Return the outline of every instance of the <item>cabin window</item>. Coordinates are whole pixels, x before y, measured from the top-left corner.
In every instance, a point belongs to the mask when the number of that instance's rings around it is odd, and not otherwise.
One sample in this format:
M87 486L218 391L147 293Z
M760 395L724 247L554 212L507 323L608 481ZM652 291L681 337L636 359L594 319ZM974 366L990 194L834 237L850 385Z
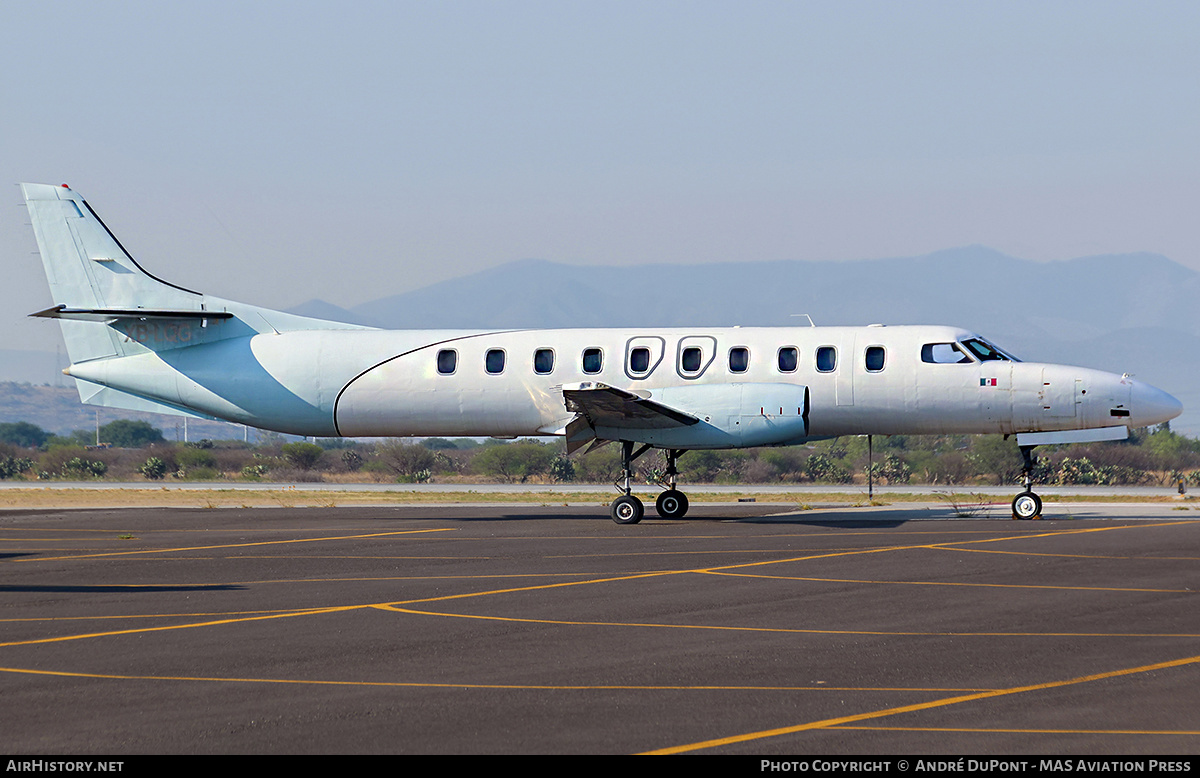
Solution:
M820 372L831 372L836 369L837 359L836 349L831 346L825 346L817 348L816 357L816 369Z
M587 374L593 374L600 373L603 367L603 354L602 349L595 347L591 347L584 350L582 356L582 364L583 372Z
M922 362L936 364L953 364L957 363L964 364L973 362L956 343L933 343L922 346L921 356Z
M534 356L534 369L536 374L543 375L552 373L554 368L555 355L553 350L548 348L536 349Z
M787 373L794 372L798 366L798 348L789 346L780 348L777 355L777 363L779 371Z
M729 371L735 373L742 373L747 371L749 363L749 350L745 347L735 347L730 349L729 354Z
M865 352L865 367L868 372L879 372L883 370L885 365L885 349L881 346L869 346Z
M647 373L650 367L651 352L649 348L643 347L635 347L630 351L629 362L629 369L631 373L640 374Z
M457 351L450 349L439 350L437 357L437 370L439 374L446 375L452 374L456 371L457 361Z
M697 372L701 369L702 363L702 352L701 348L692 346L683 349L680 362L681 370L686 373L692 373Z
M504 349L489 349L485 355L485 369L488 374L495 375L503 373L505 367L506 355Z

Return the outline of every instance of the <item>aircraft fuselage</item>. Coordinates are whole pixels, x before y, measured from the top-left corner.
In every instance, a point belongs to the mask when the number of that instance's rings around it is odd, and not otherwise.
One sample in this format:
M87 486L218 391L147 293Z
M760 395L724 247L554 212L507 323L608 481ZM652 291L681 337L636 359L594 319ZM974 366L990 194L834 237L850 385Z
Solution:
M763 443L777 445L848 434L1010 433L1153 424L1175 415L1179 404L1161 391L1127 377L1079 367L976 357L960 345L979 336L961 329L937 326L861 327L517 330L513 331L428 331L320 330L259 334L75 364L68 371L76 378L218 418L294 434L321 436L527 436L559 433L574 416L564 405L562 387L594 381L654 397L674 391L680 410L713 419L714 414L786 417L808 412L808 432ZM808 409L768 404L774 387L808 388ZM737 407L696 407L703 392L711 403L712 387L740 386ZM922 349L958 343L954 362L923 362ZM719 437L678 447L721 448L739 444ZM439 357L455 364L439 372ZM213 329L232 325L218 320L207 325Z

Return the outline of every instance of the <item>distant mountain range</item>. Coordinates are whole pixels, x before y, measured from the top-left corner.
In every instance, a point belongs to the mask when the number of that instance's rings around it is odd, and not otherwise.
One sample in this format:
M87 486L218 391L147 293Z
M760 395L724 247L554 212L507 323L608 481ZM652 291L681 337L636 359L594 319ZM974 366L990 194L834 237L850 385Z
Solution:
M1200 288L1200 274L1157 254L1108 255L1045 263L1012 258L987 248L974 246L909 258L834 262L787 261L621 267L574 266L540 260L520 260L472 275L344 309L315 299L291 310L295 312L394 328L791 325L795 314L810 314L818 324L912 323L952 323L987 333L1017 323L1036 340L1045 335L1079 340L1124 328L1163 327L1200 335L1200 311L1194 303Z
M694 265L576 266L540 260L524 260L345 309L317 299L289 309L292 313L387 328L500 328L746 325L807 326L806 313L818 324L951 324L976 331L1027 360L1075 364L1117 372L1129 372L1180 397L1186 412L1172 428L1200 437L1200 432L1200 340L1200 274L1160 255L1145 253L1097 256L1045 263L1013 258L986 247L970 246L917 257L835 262L779 261ZM33 380L9 374L9 360L0 352L0 380Z

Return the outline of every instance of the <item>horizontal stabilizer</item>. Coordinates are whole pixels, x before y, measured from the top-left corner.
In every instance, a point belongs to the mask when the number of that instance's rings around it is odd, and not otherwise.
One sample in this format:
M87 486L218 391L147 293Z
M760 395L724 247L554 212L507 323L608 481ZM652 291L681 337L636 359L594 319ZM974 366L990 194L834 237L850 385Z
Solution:
M107 322L119 319L136 319L140 320L163 319L191 319L195 320L232 318L234 314L224 311L147 309L141 308L124 309L112 308L69 308L63 304L31 314L31 317Z

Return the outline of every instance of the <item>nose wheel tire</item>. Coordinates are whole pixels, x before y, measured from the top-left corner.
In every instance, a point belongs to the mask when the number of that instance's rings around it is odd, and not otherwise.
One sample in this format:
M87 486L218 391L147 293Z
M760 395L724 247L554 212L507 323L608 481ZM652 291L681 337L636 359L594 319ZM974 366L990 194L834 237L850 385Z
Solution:
M1040 518L1042 507L1042 502L1040 498L1032 492L1025 492L1016 496L1012 503L1012 510L1013 518L1019 520L1031 520Z
M611 505L611 518L615 523L632 525L640 522L644 514L644 505L637 497L630 495L624 495L615 499Z
M688 498L681 492L675 489L671 489L661 493L656 500L655 508L660 517L667 519L682 519L687 512L689 507Z

